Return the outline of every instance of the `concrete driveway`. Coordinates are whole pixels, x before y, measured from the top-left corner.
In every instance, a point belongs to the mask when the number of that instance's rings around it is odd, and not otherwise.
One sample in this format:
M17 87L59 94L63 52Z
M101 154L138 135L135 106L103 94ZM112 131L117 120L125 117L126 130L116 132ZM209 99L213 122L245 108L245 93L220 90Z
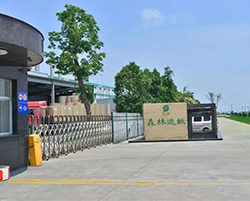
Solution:
M219 118L219 129L222 133L224 141L225 140L250 140L250 125L243 123L238 122L224 118Z
M188 200L192 201L197 200L250 200L250 139L250 126L242 124L225 119L220 119L220 129L225 140L221 141L201 142L146 143L134 144L123 143L115 145L108 145L66 156L61 157L58 159L52 159L40 167L31 167L25 172L16 176L11 178L8 182L0 183L0 200L111 200L180 200Z

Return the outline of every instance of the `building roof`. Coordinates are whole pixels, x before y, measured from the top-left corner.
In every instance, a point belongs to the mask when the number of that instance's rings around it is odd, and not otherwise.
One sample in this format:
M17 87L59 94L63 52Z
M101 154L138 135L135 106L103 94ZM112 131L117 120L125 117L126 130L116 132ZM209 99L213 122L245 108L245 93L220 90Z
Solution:
M49 75L49 74L41 72L35 71L29 71L28 74L30 76L42 77L45 78L52 79ZM86 85L96 87L97 89L97 87L101 88L106 89L114 90L114 87L109 86L95 83L89 82L84 82ZM62 77L61 79L57 76L53 76L53 79L58 80L59 80L70 82L75 84L77 83L76 80Z

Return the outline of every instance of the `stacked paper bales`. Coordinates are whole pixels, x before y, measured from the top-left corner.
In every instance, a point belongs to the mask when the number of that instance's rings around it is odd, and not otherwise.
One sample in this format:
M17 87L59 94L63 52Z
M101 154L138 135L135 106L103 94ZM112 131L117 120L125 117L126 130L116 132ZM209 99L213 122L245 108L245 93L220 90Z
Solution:
M85 105L80 102L80 98L77 96L60 96L59 99L59 103L54 103L47 107L48 106L42 106L41 109L41 114L44 115L58 116L59 115L65 116L78 115L86 115L86 112ZM94 103L90 105L91 109L92 115L110 115L111 113L110 108L110 104L98 104Z
M74 106L73 104L73 115L79 116L80 114L80 105L79 104L75 104Z
M111 115L111 111L110 104L109 103L105 105L106 109L105 111L105 115Z
M55 104L51 104L50 107L53 108L54 114L56 116L60 115L61 113L60 112L61 108L61 104L59 103L53 103Z
M59 120L58 116L61 115L60 110L61 110L60 103L53 103L52 105L51 103L49 107L48 105L48 110L47 110L50 116L56 116L58 117L53 119L56 124Z
M97 115L102 115L102 108L101 104L97 104L97 108L96 106L97 111Z
M94 104L95 115L100 115L100 105L98 104Z
M66 103L66 115L73 115L73 103Z
M68 122L70 119L70 117L68 117L73 115L73 103L66 103L66 114L68 118Z
M79 105L80 115L86 115L86 111L85 106L84 104L81 104Z
M62 105L60 106L61 110L60 111L62 116L68 115L67 114L67 106L66 105Z
M98 106L100 106L100 115L105 115L105 104L103 104Z
M94 108L90 110L92 111L92 115L97 115L98 111L97 110L97 106L96 105L98 104L95 103L91 105L94 105L92 107Z
M79 102L79 97L77 96L71 96L71 102L75 105L77 105Z
M90 108L93 116L94 114L95 116L95 106L94 105L96 104L91 104Z
M45 116L48 115L47 112L47 106L40 106L41 116Z
M65 105L66 103L67 96L60 96L59 98L59 102L61 105Z
M71 96L67 96L66 99L66 104L69 103L71 103Z
M46 115L51 116L55 115L54 114L53 110L49 105L47 108Z
M61 107L60 109L60 103L52 103L54 104L49 104L51 105L47 107L51 109L52 109L54 117L55 116L56 116L60 115L60 111Z
M61 115L62 117L63 115L63 120L65 123L66 119L67 111L67 106L65 105L61 105L61 111L60 109Z
M105 115L105 105L103 104L95 104L94 107L95 111L95 115Z

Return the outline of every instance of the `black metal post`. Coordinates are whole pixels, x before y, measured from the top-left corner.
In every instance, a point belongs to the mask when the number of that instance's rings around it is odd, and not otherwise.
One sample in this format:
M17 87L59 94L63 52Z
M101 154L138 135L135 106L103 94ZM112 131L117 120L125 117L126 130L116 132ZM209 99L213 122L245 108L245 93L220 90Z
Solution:
M128 132L128 116L126 112L126 129L127 137L127 141L129 139Z
M138 137L140 133L139 132L139 114L137 112L137 135Z
M112 143L114 143L114 119L113 112L111 112L111 116L112 126Z

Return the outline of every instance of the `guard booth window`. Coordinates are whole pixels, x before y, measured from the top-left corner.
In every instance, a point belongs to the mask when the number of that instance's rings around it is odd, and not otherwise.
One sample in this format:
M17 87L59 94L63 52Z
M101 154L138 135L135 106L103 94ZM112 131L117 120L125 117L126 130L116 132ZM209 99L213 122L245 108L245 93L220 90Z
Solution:
M12 113L11 115L12 109L12 100L11 93L12 95L11 86L11 81L9 80L4 79L0 78L0 136L2 135L11 134L12 132Z

